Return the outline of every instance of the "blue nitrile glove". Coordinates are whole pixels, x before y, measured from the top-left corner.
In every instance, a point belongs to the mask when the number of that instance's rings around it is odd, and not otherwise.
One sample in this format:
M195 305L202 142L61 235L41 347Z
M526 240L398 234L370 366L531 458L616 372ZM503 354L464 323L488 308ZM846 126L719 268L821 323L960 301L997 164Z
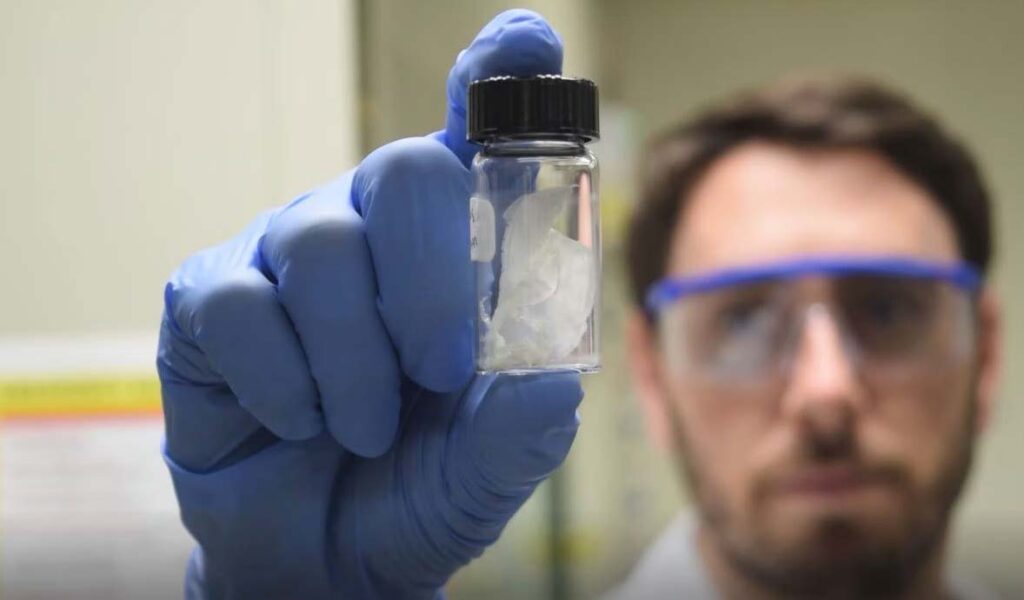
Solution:
M491 544L536 486L562 462L576 433L581 392L577 375L568 373L518 377L474 377L473 297L468 237L469 162L477 148L465 141L465 98L468 81L485 76L560 72L561 40L537 14L512 10L497 17L458 58L448 81L447 129L428 137L396 141L372 153L352 172L260 218L235 239L187 259L167 285L158 360L166 422L165 458L170 468L185 525L199 543L187 570L186 595L190 598L394 599L435 597L452 574Z

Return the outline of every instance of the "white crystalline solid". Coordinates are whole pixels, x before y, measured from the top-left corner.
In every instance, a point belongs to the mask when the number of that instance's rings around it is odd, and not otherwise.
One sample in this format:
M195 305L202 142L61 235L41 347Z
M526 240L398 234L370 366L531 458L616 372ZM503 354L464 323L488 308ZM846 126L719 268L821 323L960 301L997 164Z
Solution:
M498 283L499 291L497 305L489 321L484 346L484 365L491 370L519 367L543 366L565 360L576 347L585 333L594 303L596 278L594 260L591 249L557 231L552 226L574 193L574 188L563 187L527 194L515 201L504 213L505 228L501 249L502 270Z

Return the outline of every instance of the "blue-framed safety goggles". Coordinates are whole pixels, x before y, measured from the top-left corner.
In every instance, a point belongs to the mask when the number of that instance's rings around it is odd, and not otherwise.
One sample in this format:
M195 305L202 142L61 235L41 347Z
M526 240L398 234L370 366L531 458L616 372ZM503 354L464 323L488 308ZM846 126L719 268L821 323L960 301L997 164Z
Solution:
M966 291L973 292L979 288L982 280L978 270L966 262L945 263L895 256L858 256L824 255L820 256L806 256L777 262L726 269L684 277L670 277L662 279L651 286L646 295L645 306L650 313L656 315L667 305L678 299L688 296L733 286L775 279L782 280L813 276L831 276L870 275L944 281Z
M890 381L915 377L962 360L971 346L973 326L972 299L983 281L975 267L963 262L938 262L899 256L851 256L815 255L682 277L665 278L652 286L647 296L647 309L656 317L665 356L676 371L692 378L733 384L774 381L787 372L798 353L807 328L813 324L832 332L851 362L868 375Z

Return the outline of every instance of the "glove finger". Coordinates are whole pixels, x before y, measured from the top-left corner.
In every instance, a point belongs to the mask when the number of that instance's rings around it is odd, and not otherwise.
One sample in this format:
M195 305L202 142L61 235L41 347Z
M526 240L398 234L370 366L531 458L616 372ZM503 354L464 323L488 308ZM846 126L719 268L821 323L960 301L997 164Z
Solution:
M244 268L217 274L211 278L207 254L200 254L186 262L168 285L165 294L167 321L162 335L175 338L162 341L159 365L164 384L179 382L213 389L226 383L241 406L278 437L294 440L306 439L316 435L324 428L316 390L298 339L276 297L273 285L256 268ZM177 447L176 426L186 427L182 432L188 438L187 424L212 410L218 413L232 412L224 404L231 394L220 394L215 406L179 404L172 407L175 413L168 423L170 446ZM217 421L226 427L235 422L238 435L252 433L244 417ZM239 252L251 252L255 237L240 244ZM222 247L217 249L220 254L232 254Z
M280 440L249 411L239 405L237 397L227 385L199 386L192 383L170 380L161 369L161 390L165 420L165 450L169 458L182 467L194 473L212 472L227 467L252 455Z
M428 138L410 138L389 144L370 154L359 167L353 182L353 200L363 217L379 293L378 308L397 351L403 372L422 386L437 391L453 390L465 384L473 370L473 345L474 339L472 275L469 253L469 173L443 145Z
M467 402L461 419L466 425L467 449L479 474L481 483L491 493L510 495L528 492L561 465L569 451L579 425L578 407L583 397L578 372L560 372L523 376L498 375L476 402Z
M472 81L500 75L527 76L542 74L561 74L564 45L559 36L539 14L525 9L513 9L501 13L485 26L470 45L460 53L449 75L446 88L447 98L446 128L442 140L467 168L479 147L466 140L466 99L468 86Z
M263 264L277 283L278 296L297 332L318 390L328 430L339 442L354 453L368 457L378 456L390 447L397 429L400 404L400 375L395 354L375 305L377 289L362 220L352 207L350 196L351 174L346 176L293 203L269 225L261 247Z

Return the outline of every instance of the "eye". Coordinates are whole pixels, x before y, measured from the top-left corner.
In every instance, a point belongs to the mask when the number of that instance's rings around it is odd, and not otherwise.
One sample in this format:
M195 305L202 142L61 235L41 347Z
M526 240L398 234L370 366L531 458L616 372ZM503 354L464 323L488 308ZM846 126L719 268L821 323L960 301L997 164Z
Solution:
M880 327L893 327L902 324L906 324L907 320L914 318L921 313L922 306L920 301L906 294L891 293L882 295L878 294L863 297L859 299L856 309L860 317Z
M864 347L874 352L902 352L909 348L917 347L932 334L936 318L936 287L927 281L878 278L865 278L850 282L845 288L841 303L847 323Z
M682 308L686 308L686 334L688 354L692 362L708 373L729 377L760 373L770 360L773 350L778 347L780 331L785 310L780 301L780 291L775 284L760 284L731 287L691 298Z
M877 280L861 282L862 284L850 290L845 302L848 312L863 323L882 328L898 328L918 323L929 315L932 306L935 288L927 282L907 282Z
M719 316L719 322L722 330L730 334L741 334L750 332L765 324L768 314L767 306L764 302L754 299L739 300L734 304L724 308Z

